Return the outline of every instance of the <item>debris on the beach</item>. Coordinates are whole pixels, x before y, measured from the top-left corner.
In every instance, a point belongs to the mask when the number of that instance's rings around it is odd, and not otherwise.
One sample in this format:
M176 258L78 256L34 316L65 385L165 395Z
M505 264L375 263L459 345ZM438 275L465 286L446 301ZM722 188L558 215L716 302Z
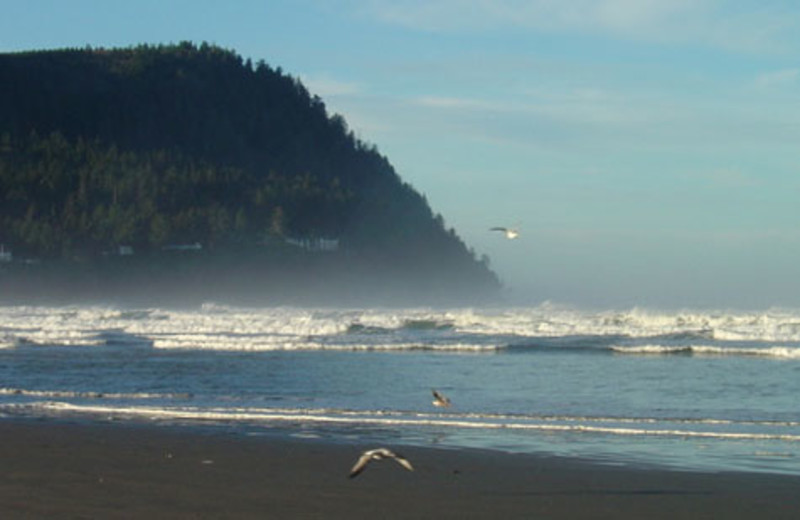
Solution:
M451 403L450 399L445 396L441 393L434 389L433 388L432 392L434 399L432 402L433 405L437 407L450 407Z
M353 478L360 474L366 467L368 463L374 460L393 459L399 464L410 471L414 471L414 469L409 461L401 455L393 452L386 448L378 448L364 451L350 471L349 478Z

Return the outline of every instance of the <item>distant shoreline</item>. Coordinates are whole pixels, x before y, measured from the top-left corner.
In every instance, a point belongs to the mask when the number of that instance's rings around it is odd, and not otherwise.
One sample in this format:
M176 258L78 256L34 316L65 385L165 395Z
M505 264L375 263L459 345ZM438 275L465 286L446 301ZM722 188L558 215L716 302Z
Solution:
M362 449L373 447L285 437L248 437L209 433L186 428L164 428L140 425L76 423L1 419L0 424L0 454L5 466L0 478L0 510L5 518L88 516L98 518L374 518L378 511L383 518L534 518L569 519L600 518L630 519L725 518L730 520L760 518L794 519L800 509L800 477L742 473L704 473L593 464L581 460L480 451L391 446L410 460L416 470L410 473L390 461L375 463L356 479L347 479L347 473Z

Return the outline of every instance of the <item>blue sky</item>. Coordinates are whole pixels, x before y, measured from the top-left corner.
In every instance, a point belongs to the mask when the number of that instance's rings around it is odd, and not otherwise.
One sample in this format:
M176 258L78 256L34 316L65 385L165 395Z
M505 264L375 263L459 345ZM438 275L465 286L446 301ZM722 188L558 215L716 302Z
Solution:
M800 307L800 6L795 1L648 0L408 0L178 1L0 0L0 51L86 46L109 47L189 41L214 43L297 76L335 112L342 114L360 138L375 145L478 254L487 254L514 298L598 307L764 308L774 306ZM487 228L498 225L519 225L522 237L509 242Z

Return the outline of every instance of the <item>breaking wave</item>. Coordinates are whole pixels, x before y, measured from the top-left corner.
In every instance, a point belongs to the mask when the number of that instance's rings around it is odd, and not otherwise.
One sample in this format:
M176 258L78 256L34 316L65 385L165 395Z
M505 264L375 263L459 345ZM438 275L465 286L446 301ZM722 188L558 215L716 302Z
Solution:
M509 309L355 309L239 308L208 304L193 310L140 309L124 310L102 307L51 308L47 307L0 307L0 348L31 347L68 347L139 346L160 349L243 351L304 350L359 351L435 351L458 353L539 352L555 350L641 354L663 354L763 356L786 359L800 358L800 312L784 310L756 312L658 312L639 309L593 312L559 307L548 304L537 307Z
M750 356L785 359L800 359L800 347L774 346L755 348L749 348L725 346L701 345L673 346L657 345L641 345L637 346L614 346L610 349L617 354L648 355L686 355L709 356Z
M9 396L20 396L53 399L70 399L74 398L85 399L116 399L121 400L180 399L191 399L193 394L187 393L151 393L147 392L125 393L85 391L34 390L30 389L14 388L0 388L0 395Z

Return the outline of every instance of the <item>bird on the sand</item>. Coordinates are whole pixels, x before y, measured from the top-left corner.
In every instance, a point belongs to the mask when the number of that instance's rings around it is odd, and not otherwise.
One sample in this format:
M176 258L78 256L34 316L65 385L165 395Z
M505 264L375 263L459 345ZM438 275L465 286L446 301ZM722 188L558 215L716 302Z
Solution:
M499 231L503 233L507 239L512 240L518 238L520 234L518 230L513 228L501 227L492 227L489 231Z
M433 405L437 407L450 407L451 403L450 399L445 396L441 393L434 389L433 388L432 392L434 399L432 402Z
M386 448L378 448L364 451L350 471L349 478L353 478L359 475L366 467L368 463L374 460L377 461L385 459L393 459L399 464L410 471L414 471L414 469L409 461L401 455L393 452Z

